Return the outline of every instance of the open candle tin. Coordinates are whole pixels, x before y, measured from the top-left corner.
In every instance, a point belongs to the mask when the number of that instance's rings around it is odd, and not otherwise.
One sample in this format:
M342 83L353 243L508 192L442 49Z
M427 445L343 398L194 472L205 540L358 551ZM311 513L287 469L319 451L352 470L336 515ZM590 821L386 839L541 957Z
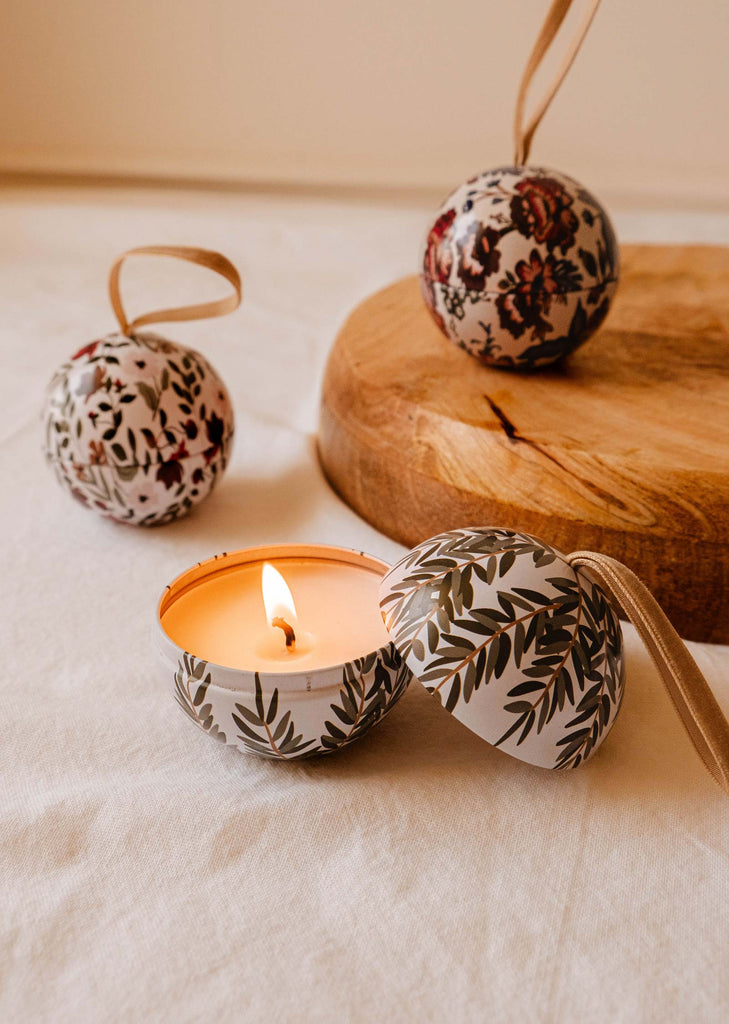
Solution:
M193 566L175 579L165 590L158 604L156 643L173 676L175 699L190 720L211 736L242 751L276 759L289 759L328 753L350 743L366 733L396 704L413 676L382 629L383 644L375 649L357 651L355 640L351 656L322 667L297 668L295 658L287 669L285 652L279 665L247 669L233 668L199 657L202 652L186 651L169 635L164 624L175 605L198 588L248 569L260 570L268 562L287 574L286 565L310 562L372 573L375 610L377 585L389 568L388 564L362 553L330 546L297 544L253 548L219 555ZM257 628L242 616L238 629Z
M606 592L587 569L574 567L558 550L532 536L501 528L456 529L429 539L408 552L394 567L365 554L326 546L296 545L250 549L212 558L184 572L165 590L158 607L160 649L173 674L176 700L191 720L209 734L246 752L282 759L328 753L362 736L392 708L414 677L453 715L477 735L520 760L545 768L575 768L592 756L610 732L622 703L624 677L623 642L618 614ZM375 634L353 628L359 637L376 635L384 641L374 650L354 650L335 664L283 672L231 669L183 649L171 636L170 616L175 604L206 583L269 561L283 568L298 558L372 573L377 580L353 621L356 625L376 609L387 629ZM323 606L332 610L349 604L345 593L324 590ZM197 609L214 619L214 627L224 638L231 631L215 619L215 605L203 601ZM247 628L240 616L233 622L235 631ZM319 639L333 632L324 621Z

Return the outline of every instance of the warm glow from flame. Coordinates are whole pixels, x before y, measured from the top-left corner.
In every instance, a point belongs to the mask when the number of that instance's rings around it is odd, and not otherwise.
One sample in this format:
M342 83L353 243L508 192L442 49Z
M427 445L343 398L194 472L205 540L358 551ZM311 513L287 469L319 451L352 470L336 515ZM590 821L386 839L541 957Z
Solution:
M294 601L290 590L285 580L275 567L268 563L264 563L262 570L262 594L267 619L270 624L274 618L279 617L285 619L292 627L296 622L296 613Z

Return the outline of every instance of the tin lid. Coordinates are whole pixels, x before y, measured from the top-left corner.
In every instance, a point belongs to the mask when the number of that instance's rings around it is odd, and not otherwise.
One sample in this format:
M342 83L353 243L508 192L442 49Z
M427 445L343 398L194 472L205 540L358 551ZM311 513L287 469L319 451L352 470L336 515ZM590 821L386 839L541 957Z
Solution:
M411 549L384 577L379 590L381 612L394 644L416 678L452 714L483 739L527 763L549 768L576 767L595 752L611 728L623 697L622 634L619 619L605 593L585 570L576 571L555 548L531 536L500 528L458 529L438 535Z

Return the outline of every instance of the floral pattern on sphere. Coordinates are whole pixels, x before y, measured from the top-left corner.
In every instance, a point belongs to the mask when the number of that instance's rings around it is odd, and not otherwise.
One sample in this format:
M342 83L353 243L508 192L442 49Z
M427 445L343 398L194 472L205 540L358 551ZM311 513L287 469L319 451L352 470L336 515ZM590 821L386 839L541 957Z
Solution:
M473 732L515 757L543 768L575 768L594 754L611 729L621 705L624 679L622 634L619 618L604 592L583 569L577 572L556 549L531 536L500 528L460 529L436 536L412 549L384 578L381 588L381 606L387 627L406 663L429 692Z
M62 486L83 505L110 519L137 525L156 525L178 518L208 496L227 465L232 443L234 422L231 402L221 379L202 355L149 332L136 332L129 336L117 333L85 345L55 373L48 390L45 411L45 454Z
M619 278L618 244L607 213L595 197L574 180L561 173L539 168L505 167L480 174L459 187L447 198L425 240L420 279L424 300L438 327L456 344L485 363L510 368L537 368L570 354L599 328L608 312Z

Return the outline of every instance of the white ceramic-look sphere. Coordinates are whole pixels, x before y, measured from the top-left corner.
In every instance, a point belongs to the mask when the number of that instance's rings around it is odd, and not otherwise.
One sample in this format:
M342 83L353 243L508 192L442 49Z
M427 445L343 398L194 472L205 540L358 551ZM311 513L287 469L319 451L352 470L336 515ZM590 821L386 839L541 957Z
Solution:
M596 331L605 318L618 283L619 255L614 231L604 207L577 181L559 172L533 167L504 167L472 177L447 197L425 240L420 276L423 295L434 320L449 339L486 364L529 369L546 365L572 352Z
M622 633L619 618L603 590L584 569L575 570L560 552L533 537L500 528L456 529L429 539L408 552L384 577L380 590L382 614L395 646L414 675L453 715L479 736L522 761L545 768L575 768L594 754L612 728L623 697Z
M148 332L136 331L130 337L117 332L85 346L58 369L49 386L45 408L45 453L61 485L78 501L101 515L123 523L149 525L167 522L185 514L208 495L226 467L232 443L234 423L231 401L220 378L203 355Z

